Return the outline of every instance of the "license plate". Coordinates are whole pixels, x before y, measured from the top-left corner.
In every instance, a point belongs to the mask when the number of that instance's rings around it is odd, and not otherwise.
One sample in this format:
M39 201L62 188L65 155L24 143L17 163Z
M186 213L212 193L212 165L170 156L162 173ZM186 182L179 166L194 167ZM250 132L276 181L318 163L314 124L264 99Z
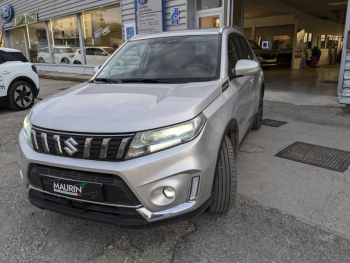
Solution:
M104 201L102 189L102 184L97 183L85 182L78 181L72 180L62 179L54 177L42 175L44 190L48 192L77 199L80 199L92 201L97 201L99 202Z

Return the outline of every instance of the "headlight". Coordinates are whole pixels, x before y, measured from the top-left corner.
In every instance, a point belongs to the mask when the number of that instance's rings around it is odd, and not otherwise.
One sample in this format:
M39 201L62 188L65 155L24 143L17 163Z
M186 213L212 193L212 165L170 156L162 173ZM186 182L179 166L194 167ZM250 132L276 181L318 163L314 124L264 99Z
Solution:
M32 127L32 126L29 120L28 115L27 115L24 120L23 125L23 131L25 139L31 148L33 148L33 144L31 135Z
M138 157L163 150L168 148L173 147L192 140L200 133L206 121L206 118L202 112L201 114L192 120L187 122L164 128L160 129L137 133L127 153L126 159L130 159Z

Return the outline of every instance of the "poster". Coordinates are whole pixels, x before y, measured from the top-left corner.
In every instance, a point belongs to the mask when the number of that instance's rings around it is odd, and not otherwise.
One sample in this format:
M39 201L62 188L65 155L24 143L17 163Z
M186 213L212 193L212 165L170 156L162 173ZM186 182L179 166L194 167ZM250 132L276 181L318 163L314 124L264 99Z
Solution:
M135 23L127 23L125 24L124 25L124 37L125 41L129 41L130 39L136 35L136 27Z

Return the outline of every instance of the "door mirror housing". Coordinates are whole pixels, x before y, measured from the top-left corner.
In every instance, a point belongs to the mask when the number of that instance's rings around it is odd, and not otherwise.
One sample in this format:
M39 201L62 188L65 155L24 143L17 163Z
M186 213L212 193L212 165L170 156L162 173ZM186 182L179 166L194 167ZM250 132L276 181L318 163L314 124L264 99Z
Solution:
M254 60L249 60L243 59L238 61L235 67L235 75L238 76L245 76L253 74L259 71L260 69L260 64Z
M95 67L94 66L93 73L96 74L101 67L103 65L99 65Z

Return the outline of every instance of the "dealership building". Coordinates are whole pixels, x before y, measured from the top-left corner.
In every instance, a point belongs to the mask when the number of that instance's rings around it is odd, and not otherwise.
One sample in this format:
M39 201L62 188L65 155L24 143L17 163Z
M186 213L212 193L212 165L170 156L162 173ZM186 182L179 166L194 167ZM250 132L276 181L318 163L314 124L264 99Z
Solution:
M149 33L188 29L228 26L237 28L247 37L267 49L278 50L278 66L294 70L307 67L311 57L311 49L317 45L322 52L319 62L319 66L327 66L336 71L339 77L335 93L340 103L350 104L350 57L346 55L350 44L348 37L350 21L347 17L348 1L324 0L162 0L68 0L64 1L46 0L3 0L1 4L2 46L18 49L40 70L88 74L92 74L94 67L103 63L118 47L138 33Z

